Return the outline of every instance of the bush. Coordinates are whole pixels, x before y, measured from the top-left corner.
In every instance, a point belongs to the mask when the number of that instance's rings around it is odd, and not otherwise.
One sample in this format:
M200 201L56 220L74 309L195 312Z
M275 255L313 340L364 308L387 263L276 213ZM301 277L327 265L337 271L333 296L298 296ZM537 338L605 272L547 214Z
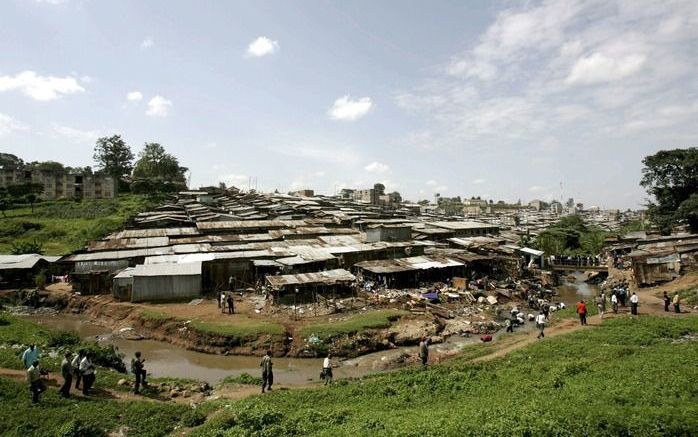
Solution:
M123 360L124 355L118 351L118 348L113 345L100 346L100 345L96 343L88 342L81 345L87 351L92 352L93 356L92 362L96 365L113 369L121 373L126 373L127 370Z
M180 421L183 426L191 428L201 425L206 421L206 415L201 412L202 411L192 409L183 414Z
M79 335L76 332L64 330L57 330L49 332L49 337L47 343L48 347L67 347L74 346L80 343L81 339Z
M105 431L93 425L84 423L78 419L74 419L68 422L67 422L60 427L56 433L56 437L100 437L106 435Z
M43 254L43 245L35 239L32 241L20 241L16 242L11 245L11 252L13 255L30 254Z
M262 385L262 377L253 377L247 373L243 373L237 376L230 376L223 379L222 384L231 384L252 385Z

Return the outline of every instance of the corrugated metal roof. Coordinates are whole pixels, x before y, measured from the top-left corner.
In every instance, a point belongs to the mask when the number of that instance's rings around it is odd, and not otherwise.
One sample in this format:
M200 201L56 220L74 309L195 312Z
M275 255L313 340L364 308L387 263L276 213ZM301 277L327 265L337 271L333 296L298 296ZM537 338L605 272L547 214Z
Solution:
M191 262L189 263L165 264L147 264L137 265L133 271L132 276L137 277L146 276L150 277L157 276L182 276L201 275L201 262Z
M290 285L305 285L314 284L333 285L339 283L353 282L356 279L355 276L346 270L342 269L337 269L328 271L305 273L303 274L289 275L267 276L266 278L268 283L275 289Z
M433 222L428 222L427 225L430 226L452 230L482 229L489 229L498 228L498 226L486 223L473 221L456 221L452 222L444 221L437 221Z
M59 257L47 257L37 254L24 254L22 255L0 255L0 270L19 269L30 269L34 267L37 262L43 259L49 262L56 262L54 261L61 258Z
M306 220L249 220L245 221L233 221L211 222L205 222L197 223L197 228L200 230L227 230L238 229L242 230L247 229L261 229L284 228L298 227L307 225Z
M464 263L449 258L437 257L419 256L410 258L390 259L359 262L355 266L373 273L380 274L432 269L433 268L443 268L464 266Z

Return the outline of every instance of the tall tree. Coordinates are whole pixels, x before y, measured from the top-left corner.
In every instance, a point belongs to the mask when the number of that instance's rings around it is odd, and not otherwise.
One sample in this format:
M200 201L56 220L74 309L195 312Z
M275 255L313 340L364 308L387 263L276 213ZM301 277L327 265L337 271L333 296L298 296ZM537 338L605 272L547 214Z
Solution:
M172 192L187 188L185 174L188 169L180 166L177 158L165 151L164 147L157 143L146 143L143 150L139 154L139 158L135 165L133 173L134 180L131 187L133 192L144 193Z
M685 149L664 150L644 158L641 184L652 198L648 204L648 211L650 218L660 229L664 233L668 233L675 224L684 223L688 224L693 232L698 232L698 202L696 195L698 184L698 148L693 147Z
M114 135L110 137L102 137L97 139L94 151L93 159L104 172L112 176L117 182L122 176L129 175L133 169L133 162L134 156L130 148L121 137L120 135Z
M24 167L24 161L15 155L7 153L0 153L0 168L14 169L18 169Z

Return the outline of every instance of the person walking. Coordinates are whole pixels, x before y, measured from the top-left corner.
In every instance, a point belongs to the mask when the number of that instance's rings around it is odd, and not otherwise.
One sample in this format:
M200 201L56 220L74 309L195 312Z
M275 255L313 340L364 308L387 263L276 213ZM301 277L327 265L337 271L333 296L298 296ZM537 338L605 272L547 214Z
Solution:
M226 294L225 292L221 292L219 297L220 301L220 306L222 314L223 313L225 313L226 309Z
M30 391L32 395L32 403L38 403L41 392L42 393L47 389L41 378L42 375L47 375L47 372L41 370L39 366L39 360L34 360L26 371L26 376Z
M421 341L419 344L419 357L421 360L422 366L426 366L428 362L429 349L428 348L428 340L426 337L422 337Z
M586 326L587 324L586 318L587 314L587 310L585 302L583 300L579 300L581 301L577 304L577 308L576 311L578 314L580 319L580 323L582 326Z
M669 306L672 300L671 299L668 295L666 291L664 291L663 294L664 310L665 312L669 312Z
M603 298L600 294L597 298L597 306L599 314L601 319L603 319L604 314L605 310L605 303Z
M89 396L89 391L92 387L94 383L96 378L94 366L92 362L92 353L87 351L80 363L79 368L82 375L83 381L83 386L82 391L84 396Z
M30 344L28 348L23 352L21 359L23 363L25 370L32 366L34 361L38 360L40 356L39 350L35 344Z
M262 367L262 381L263 379L262 388L262 393L266 392L265 391L265 387L268 390L272 390L273 378L273 364L271 358L271 350L268 350L260 363L260 367Z
M147 372L144 368L144 364L145 360L141 358L141 352L137 351L131 361L131 370L135 377L134 394L140 394L140 389L141 385L147 386L146 376Z
M82 374L79 368L81 362L85 355L85 350L81 348L71 362L71 366L73 370L76 382L75 387L76 391L80 389L80 383L82 380Z
M64 382L59 391L64 398L68 398L70 394L71 384L72 386L73 368L71 363L72 353L67 351L64 355L64 358L61 363L61 374L64 380Z
M232 293L230 293L227 298L228 312L230 314L234 314L234 297Z
M633 292L630 298L631 310L631 314L634 315L638 315L638 308L639 298L635 292Z
M611 296L611 300L612 308L614 314L617 314L618 310L618 298L616 294L614 292Z
M513 333L513 324L511 318L506 318L504 323L506 328L506 332L510 332Z
M324 381L325 381L324 385L332 384L333 380L333 376L331 360L332 356L329 354L324 358L323 363L323 367L322 372Z
M546 320L544 313L541 311L536 317L536 327L538 328L539 332L538 337L537 335L537 339L544 338L544 332Z
M672 301L675 313L680 313L680 296L679 292L676 292Z
M546 320L549 320L550 306L546 301L542 306L542 311L544 315Z

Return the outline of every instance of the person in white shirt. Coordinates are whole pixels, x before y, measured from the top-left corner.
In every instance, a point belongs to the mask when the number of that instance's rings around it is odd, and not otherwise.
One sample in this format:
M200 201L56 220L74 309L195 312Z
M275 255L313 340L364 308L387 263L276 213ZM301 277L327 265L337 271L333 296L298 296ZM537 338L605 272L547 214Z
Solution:
M325 380L325 385L331 384L333 379L332 367L331 360L331 354L327 354L329 355L323 360L323 367L322 371L324 382Z
M544 313L541 311L536 317L536 325L539 330L539 333L537 337L539 339L544 336L544 332L545 324L546 321Z
M616 294L614 292L611 296L611 300L613 312L616 313L618 312L618 299Z
M631 307L631 314L634 315L638 315L638 311L637 311L639 300L638 296L633 292L633 293L630 299Z
M82 375L83 381L83 395L87 396L96 379L94 366L91 360L92 358L92 353L88 351L80 363L79 368Z

